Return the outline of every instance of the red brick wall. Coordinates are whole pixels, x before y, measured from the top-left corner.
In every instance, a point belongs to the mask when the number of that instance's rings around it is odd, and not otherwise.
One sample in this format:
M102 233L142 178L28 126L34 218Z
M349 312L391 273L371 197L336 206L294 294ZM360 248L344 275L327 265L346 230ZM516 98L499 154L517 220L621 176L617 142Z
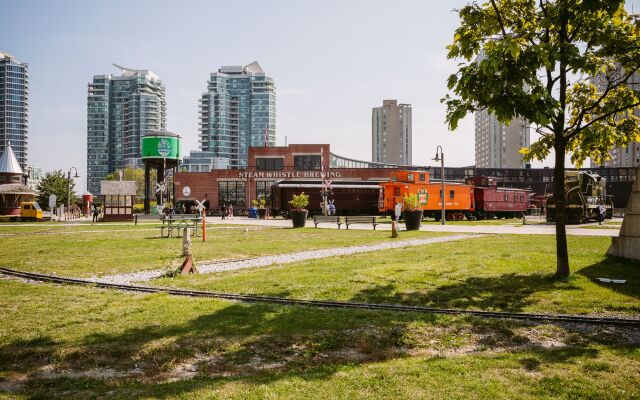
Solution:
M329 144L293 144L286 147L262 147L249 149L248 169L237 169L215 170L209 172L199 173L180 172L175 175L176 197L177 201L188 200L202 200L207 195L212 209L218 209L218 180L232 180L248 182L245 189L245 208L250 207L251 200L255 199L256 180L304 179L319 180L319 171L296 171L293 167L293 156L300 153L323 154L323 169L333 175L340 175L331 179L337 180L352 180L389 179L392 169L384 168L365 168L361 169L339 168L329 168L330 158ZM255 157L280 156L284 157L284 168L280 171L256 171ZM274 172L291 174L291 177L282 177L268 178L266 174ZM187 185L190 189L189 196L183 196L183 189ZM253 175L257 173L263 173L264 179Z

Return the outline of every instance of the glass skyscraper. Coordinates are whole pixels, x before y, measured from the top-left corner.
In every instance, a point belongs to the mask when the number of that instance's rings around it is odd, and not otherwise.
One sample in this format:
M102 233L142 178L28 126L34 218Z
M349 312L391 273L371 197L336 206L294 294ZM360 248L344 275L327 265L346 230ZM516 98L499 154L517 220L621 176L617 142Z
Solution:
M96 75L88 86L87 111L87 150L88 190L96 195L100 189L100 181L105 179L106 175L124 167L141 167L141 138L146 132L164 130L166 126L166 112L165 89L159 77L149 70L133 70L113 64L123 72L120 76L106 75Z
M27 172L28 138L28 64L17 61L14 57L6 53L0 51L0 154L3 154L6 147L9 142L18 161L23 171Z
M275 87L273 79L266 76L257 61L245 66L223 66L215 73L211 73L208 83L208 91L200 98L200 151L211 153L215 158L226 158L230 168L247 167L248 147L271 146L275 145Z

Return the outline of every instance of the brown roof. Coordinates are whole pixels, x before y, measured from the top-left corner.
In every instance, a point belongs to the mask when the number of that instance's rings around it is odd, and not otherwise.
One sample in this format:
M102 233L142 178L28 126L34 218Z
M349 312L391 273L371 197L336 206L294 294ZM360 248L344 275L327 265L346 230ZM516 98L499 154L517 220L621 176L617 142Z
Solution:
M100 195L137 195L136 185L136 181L101 181L101 186Z
M25 185L18 183L13 184L0 184L0 194L29 194L36 195L37 193Z

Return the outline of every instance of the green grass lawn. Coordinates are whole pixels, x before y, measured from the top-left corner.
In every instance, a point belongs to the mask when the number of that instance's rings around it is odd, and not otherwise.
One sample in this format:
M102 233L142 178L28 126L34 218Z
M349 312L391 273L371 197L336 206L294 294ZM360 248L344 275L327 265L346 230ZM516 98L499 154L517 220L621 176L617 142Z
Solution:
M253 399L276 398L305 399L349 399L414 398L437 399L572 399L583 398L632 399L640 396L640 345L637 331L577 326L482 320L470 317L455 317L348 310L332 310L236 303L206 299L192 299L158 295L138 295L97 289L26 283L0 278L0 390L0 398L36 399L41 398L79 399L96 398L122 399L141 398L180 399Z
M40 226L0 226L0 266L28 271L33 271L80 277L179 266L181 262L182 240L177 238L160 238L158 229L154 228L157 224L126 225L106 224L91 225L87 224L69 225L58 225L44 224ZM307 228L299 229L285 228L247 227L234 225L228 226L216 224L208 231L207 242L203 243L200 238L193 238L192 247L196 262L242 258L323 248L348 246L390 240L390 233L382 231L355 231ZM438 236L443 234L423 232L411 232L402 236L406 238Z
M569 236L570 263L573 273L567 281L556 281L552 276L555 271L555 237L548 235L492 235L458 241L309 261L298 263L220 273L173 277L153 281L154 285L187 287L204 290L284 296L307 299L328 299L383 303L398 303L431 306L509 311L528 311L562 313L640 314L640 264L605 256L611 238ZM597 277L628 279L625 285L602 284L595 281Z

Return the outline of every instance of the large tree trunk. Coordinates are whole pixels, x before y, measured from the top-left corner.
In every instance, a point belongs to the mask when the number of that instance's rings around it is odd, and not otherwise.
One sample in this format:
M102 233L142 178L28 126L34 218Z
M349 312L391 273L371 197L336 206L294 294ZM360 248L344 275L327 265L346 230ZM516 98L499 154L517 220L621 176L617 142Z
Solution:
M556 235L557 267L555 276L558 278L564 278L568 277L570 273L568 255L566 231L566 204L564 180L565 166L565 145L562 140L557 140L554 147L555 153L554 186L554 197L556 204L555 216L556 224Z

